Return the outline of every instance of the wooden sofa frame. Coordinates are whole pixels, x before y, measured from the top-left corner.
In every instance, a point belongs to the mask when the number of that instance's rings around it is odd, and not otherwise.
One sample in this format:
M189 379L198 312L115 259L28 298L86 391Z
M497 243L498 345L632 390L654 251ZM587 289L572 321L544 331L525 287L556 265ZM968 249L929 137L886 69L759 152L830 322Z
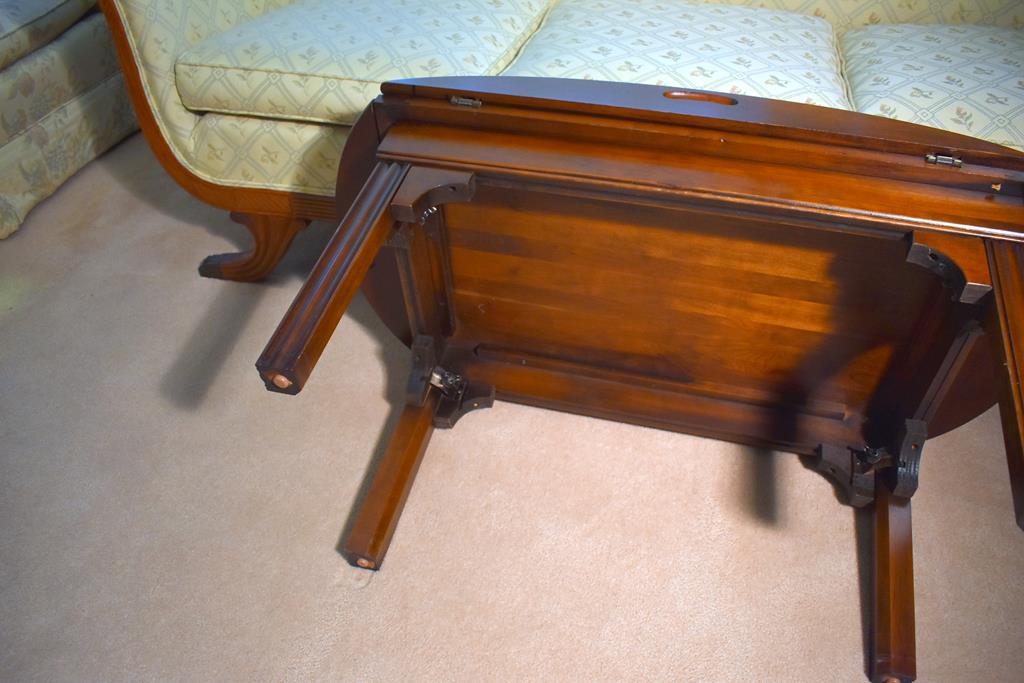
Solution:
M155 156L171 177L186 190L202 201L230 212L232 220L246 227L252 237L253 246L244 252L210 255L199 265L199 274L205 277L239 281L258 281L272 272L287 251L295 236L313 220L339 220L334 197L267 189L237 187L215 183L197 176L179 161L162 133L148 102L138 66L135 61L122 19L110 0L100 0L99 4L108 22L119 60L124 70L127 89L141 129ZM355 179L355 188L361 187L362 179Z

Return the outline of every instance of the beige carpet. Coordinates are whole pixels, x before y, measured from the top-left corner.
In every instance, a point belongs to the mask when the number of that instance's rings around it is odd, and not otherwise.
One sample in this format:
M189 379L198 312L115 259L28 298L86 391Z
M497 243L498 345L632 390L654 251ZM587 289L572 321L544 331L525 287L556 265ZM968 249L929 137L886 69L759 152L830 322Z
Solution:
M830 486L791 455L757 455L734 445L507 404L470 415L453 431L435 433L382 572L350 569L334 549L405 378L408 356L359 298L300 397L266 393L252 365L328 235L329 225L308 230L271 283L248 285L200 279L194 271L203 255L236 248L244 231L179 189L158 166L138 135L84 170L31 215L23 230L0 245L0 681L462 680L863 681L862 626L855 514L837 503ZM920 681L1024 681L1024 535L1013 522L998 419L992 410L968 426L929 442L914 511Z

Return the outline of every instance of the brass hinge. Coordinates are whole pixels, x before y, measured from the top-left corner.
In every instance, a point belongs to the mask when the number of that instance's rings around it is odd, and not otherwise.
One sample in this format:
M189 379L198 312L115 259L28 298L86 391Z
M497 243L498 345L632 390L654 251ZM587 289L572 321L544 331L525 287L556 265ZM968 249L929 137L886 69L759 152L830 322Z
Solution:
M962 167L963 162L961 158L948 155L932 154L930 153L925 155L925 159L926 163L953 167L958 168Z
M477 99L458 96L452 96L450 99L450 104L475 108L480 108L482 105L482 101Z

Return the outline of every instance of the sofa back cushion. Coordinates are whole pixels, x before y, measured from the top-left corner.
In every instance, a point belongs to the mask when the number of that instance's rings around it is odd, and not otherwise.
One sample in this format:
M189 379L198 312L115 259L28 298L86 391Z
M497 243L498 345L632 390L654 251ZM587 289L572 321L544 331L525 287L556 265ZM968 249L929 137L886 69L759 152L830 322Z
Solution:
M847 74L855 107L858 111L940 128L1024 150L1024 31L982 26L906 25L868 26L850 31L842 37L842 46L847 66Z
M1024 3L1019 0L703 0L710 3L752 6L809 14L829 21L839 35L850 29L871 25L905 23L924 24L974 24L1018 28L1024 28Z
M509 69L502 75L587 79L651 84L744 94L845 109L850 109L833 30L828 22L808 15L757 8L658 0L561 0Z
M184 105L193 110L351 125L370 101L379 94L384 81L412 77L498 74L506 67L541 22L549 4L548 0L461 0L444 4L433 0L305 0L300 3L242 24L194 45L179 56L175 68L176 85Z

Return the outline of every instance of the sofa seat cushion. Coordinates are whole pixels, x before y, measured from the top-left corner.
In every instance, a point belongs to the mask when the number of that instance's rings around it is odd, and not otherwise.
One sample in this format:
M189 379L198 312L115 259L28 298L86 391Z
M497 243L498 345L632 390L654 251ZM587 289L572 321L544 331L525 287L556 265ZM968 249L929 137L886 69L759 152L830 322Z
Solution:
M51 41L81 17L94 6L96 0L0 0L0 70Z
M626 4L612 0L563 0L552 10L544 25L503 75L574 78L641 83L727 92L850 109L832 25L816 17L767 9L649 0L634 0Z
M841 42L854 104L858 111L913 122L985 139L998 144L1024 149L1024 31L983 26L907 25L870 26L853 30L844 35Z
M458 0L440 5L434 0L311 0L280 9L201 42L179 56L175 68L176 86L185 106L194 110L350 125L380 90L380 83L399 78L453 75L495 75L505 68L542 20L548 5L547 0Z

